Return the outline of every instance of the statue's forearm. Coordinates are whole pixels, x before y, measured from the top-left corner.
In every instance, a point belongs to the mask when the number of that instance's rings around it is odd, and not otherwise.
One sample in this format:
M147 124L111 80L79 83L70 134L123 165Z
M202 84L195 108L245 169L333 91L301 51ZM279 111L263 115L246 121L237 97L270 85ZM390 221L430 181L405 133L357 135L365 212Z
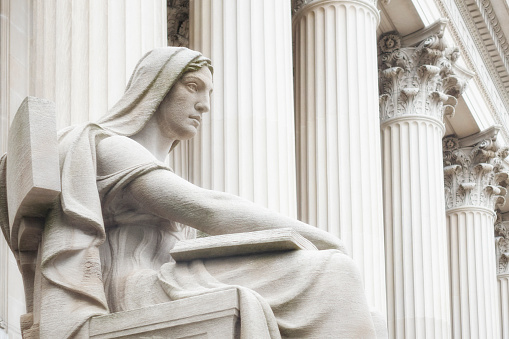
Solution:
M247 200L231 194L203 189L193 185L172 173L165 171L153 171L137 179L127 188L132 197L137 201L141 208L164 218L182 223L191 226L211 235L230 233L236 233L288 227L292 228L311 241L320 249L339 249L345 251L341 240L326 232L253 203Z

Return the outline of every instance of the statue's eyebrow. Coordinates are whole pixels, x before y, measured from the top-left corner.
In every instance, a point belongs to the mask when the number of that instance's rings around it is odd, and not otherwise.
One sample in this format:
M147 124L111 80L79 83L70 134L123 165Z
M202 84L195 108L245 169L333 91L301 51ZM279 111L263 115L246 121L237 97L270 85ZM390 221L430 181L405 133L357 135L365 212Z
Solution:
M203 80L200 78L193 75L184 75L182 78L182 80L187 81L192 80L197 81L204 85L205 84Z
M185 74L182 76L182 80L185 81L189 81L191 80L199 82L202 86L206 86L206 83L200 78L190 74ZM212 90L211 88L210 93L212 93L213 89Z

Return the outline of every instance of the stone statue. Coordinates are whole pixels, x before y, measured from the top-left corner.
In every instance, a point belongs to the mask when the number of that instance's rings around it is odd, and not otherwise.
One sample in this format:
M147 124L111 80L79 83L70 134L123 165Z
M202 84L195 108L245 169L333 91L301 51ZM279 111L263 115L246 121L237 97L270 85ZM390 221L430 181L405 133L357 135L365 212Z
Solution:
M375 335L360 276L352 261L345 253L340 240L321 230L258 206L237 196L203 189L193 185L176 175L163 162L167 154L181 140L192 138L198 132L202 116L210 111L210 97L213 87L210 61L197 52L184 48L158 48L148 53L139 61L122 98L100 121L67 128L59 132L58 142L62 191L46 219L40 251L41 307L40 338L86 337L85 322L92 316L132 309L234 287L238 288L242 338L298 338L371 337ZM292 228L313 243L320 251L303 250L195 260L190 262L175 262L168 252L180 240L194 237L193 228L211 235L267 230L276 228Z

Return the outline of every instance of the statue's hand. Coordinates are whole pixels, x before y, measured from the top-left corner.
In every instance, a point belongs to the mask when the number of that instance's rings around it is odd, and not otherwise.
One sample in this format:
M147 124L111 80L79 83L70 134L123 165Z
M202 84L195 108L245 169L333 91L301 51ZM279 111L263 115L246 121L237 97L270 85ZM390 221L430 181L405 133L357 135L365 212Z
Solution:
M348 254L345 246L341 239L329 233L322 230L316 228L312 226L305 225L309 227L299 227L299 233L309 240L320 250L324 250L333 249L338 250L346 254Z

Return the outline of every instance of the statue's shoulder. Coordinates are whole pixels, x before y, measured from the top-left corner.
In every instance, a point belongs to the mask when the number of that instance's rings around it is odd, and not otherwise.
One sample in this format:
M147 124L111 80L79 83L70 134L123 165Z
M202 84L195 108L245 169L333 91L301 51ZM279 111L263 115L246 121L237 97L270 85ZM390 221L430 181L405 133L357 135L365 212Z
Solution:
M97 164L97 175L103 176L111 174L139 164L155 161L155 157L144 147L129 137L114 135L100 140L96 146Z

